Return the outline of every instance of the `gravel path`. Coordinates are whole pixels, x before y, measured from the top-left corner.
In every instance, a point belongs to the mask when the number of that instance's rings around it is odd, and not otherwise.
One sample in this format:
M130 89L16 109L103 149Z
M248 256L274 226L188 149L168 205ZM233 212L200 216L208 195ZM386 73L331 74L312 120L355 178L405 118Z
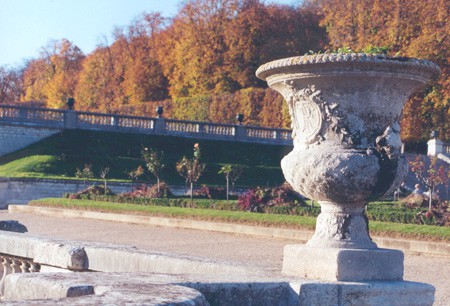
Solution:
M17 220L26 226L29 234L64 239L133 245L140 249L216 259L248 265L253 265L272 274L278 274L281 269L283 245L299 242L293 240L258 238L249 236L194 230L163 227L74 218L59 218L20 213L10 213L4 210L0 210L0 220ZM410 253L405 253L405 280L423 282L432 284L436 289L436 298L434 306L450 306L450 257L446 256L423 255Z

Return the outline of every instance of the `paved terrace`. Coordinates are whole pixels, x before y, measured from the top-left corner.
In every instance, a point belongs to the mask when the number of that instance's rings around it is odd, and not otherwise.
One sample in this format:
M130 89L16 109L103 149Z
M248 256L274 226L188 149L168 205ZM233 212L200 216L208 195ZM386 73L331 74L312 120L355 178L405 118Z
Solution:
M281 239L266 237L258 237L253 235L231 234L209 230L198 230L169 227L146 224L137 224L71 217L38 215L34 213L0 211L0 220L16 219L28 227L28 233L23 235L37 235L54 239L59 239L90 242L111 243L134 246L145 252L166 254L170 256L224 264L234 267L246 268L250 271L257 271L261 279L282 277L280 273L283 255L283 247L287 244L300 243L297 239ZM431 283L436 289L435 306L445 306L450 304L450 257L434 255L406 252L404 280ZM141 287L145 289L145 276L136 275L134 282L139 281ZM113 274L116 283L126 277ZM153 281L161 281L160 276L153 276ZM189 296L190 292L185 292L183 296ZM91 273L81 273L87 277ZM63 306L64 302L54 303ZM235 281L242 281L239 277ZM127 220L125 215L122 220Z

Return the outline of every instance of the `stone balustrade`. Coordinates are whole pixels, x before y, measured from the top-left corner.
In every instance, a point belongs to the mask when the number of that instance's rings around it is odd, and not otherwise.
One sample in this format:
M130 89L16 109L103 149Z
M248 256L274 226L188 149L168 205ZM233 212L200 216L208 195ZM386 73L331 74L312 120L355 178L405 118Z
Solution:
M0 124L49 129L75 129L107 131L127 132L149 134L178 136L183 137L193 137L203 139L214 139L260 143L278 145L292 145L291 130L239 125L191 121L186 121L162 118L155 118L88 112L79 112L71 110L65 110L38 108L34 108L6 105L0 105Z
M0 294L2 294L4 290L4 284L6 276L10 274L17 273L35 273L40 271L40 265L29 258L25 258L17 256L6 254L0 254L0 262L2 266L2 272L3 270L2 276L0 280Z

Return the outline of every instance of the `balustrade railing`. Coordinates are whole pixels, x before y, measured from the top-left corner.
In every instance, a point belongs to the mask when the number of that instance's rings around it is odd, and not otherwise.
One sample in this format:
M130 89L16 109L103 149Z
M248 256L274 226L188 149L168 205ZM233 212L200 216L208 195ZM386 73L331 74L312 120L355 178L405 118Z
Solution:
M211 123L205 122L186 121L160 118L152 118L88 112L78 112L70 110L63 110L25 107L6 105L0 105L0 122L2 122L18 125L63 129L112 130L117 131L154 134L161 135L170 135L191 137L194 135L199 138L220 139L249 142L261 142L269 144L277 144L292 145L292 139L291 141L292 132L288 130L239 125Z
M200 125L199 123L193 122L174 120L165 120L165 126L167 130L167 131L181 133L197 133L201 132Z
M117 125L115 117L112 115L102 114L92 113L82 112L78 112L77 115L77 125L78 127L98 125L103 126L113 126Z
M155 119L151 118L135 117L125 117L121 116L123 117L118 117L118 127L129 128L145 129L149 130L154 129L154 125Z
M6 254L0 254L0 261L3 272L0 281L0 294L3 294L4 290L4 282L7 275L14 273L34 273L40 271L40 265L32 260L34 259L20 257Z
M204 127L204 131L206 134L219 135L228 136L232 136L236 135L236 127L232 125L212 124L205 124Z

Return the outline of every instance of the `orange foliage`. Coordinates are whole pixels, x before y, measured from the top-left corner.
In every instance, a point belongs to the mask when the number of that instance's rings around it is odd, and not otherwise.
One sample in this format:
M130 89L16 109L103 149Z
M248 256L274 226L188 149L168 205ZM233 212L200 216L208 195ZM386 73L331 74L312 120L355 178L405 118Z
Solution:
M442 139L450 140L450 121L449 18L450 4L448 0L306 0L303 5L297 7L269 4L259 0L187 0L170 22L157 13L143 14L126 27L114 29L114 42L101 44L85 58L77 47L66 40L49 44L39 58L30 61L23 73L23 94L21 100L44 101L48 106L61 107L68 96L76 96L76 109L138 115L155 116L156 105L164 106L164 117L230 123L236 123L236 113L244 113L246 124L276 127L289 127L290 123L287 107L280 95L267 88L266 83L256 78L254 73L261 64L275 59L303 54L311 50L315 51L348 47L357 50L371 46L387 46L391 55L397 54L430 59L442 67L442 76L408 101L404 110L402 138L407 142L427 139L431 129L439 129Z

